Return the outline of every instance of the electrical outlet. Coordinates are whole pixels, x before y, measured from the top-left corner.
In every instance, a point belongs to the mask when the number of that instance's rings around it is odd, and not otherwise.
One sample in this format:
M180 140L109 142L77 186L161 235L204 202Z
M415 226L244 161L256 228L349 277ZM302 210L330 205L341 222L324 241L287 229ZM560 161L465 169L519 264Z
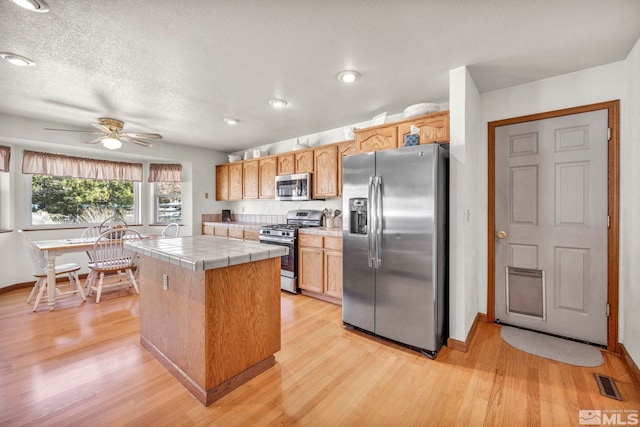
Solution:
M205 199L208 199L209 197L209 193L207 192L205 192Z
M163 288L164 290L168 290L168 276L167 274L163 274L162 280Z

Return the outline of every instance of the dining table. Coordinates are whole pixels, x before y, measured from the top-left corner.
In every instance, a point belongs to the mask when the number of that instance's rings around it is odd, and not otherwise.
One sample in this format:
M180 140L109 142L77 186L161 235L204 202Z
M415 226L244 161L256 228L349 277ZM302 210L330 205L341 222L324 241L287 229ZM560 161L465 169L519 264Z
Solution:
M86 252L92 250L98 237L88 237L86 238L74 238L47 240L33 241L34 245L40 250L46 253L47 265L47 276L46 287L47 303L50 311L54 310L56 299L60 297L75 294L75 290L60 292L56 292L56 282L55 263L56 257L64 254L78 252ZM140 238L147 239L152 237L147 235L142 235Z

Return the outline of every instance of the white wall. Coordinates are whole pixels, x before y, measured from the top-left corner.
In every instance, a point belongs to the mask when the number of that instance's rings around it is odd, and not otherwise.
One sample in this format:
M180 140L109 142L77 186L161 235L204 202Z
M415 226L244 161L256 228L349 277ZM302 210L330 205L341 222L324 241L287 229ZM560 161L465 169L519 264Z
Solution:
M217 211L215 199L215 170L214 165L226 161L226 154L204 149L181 146L162 141L155 144L153 148L147 149L127 144L115 152L83 145L83 136L66 137L64 132L48 133L42 131L40 140L25 140L21 137L27 128L62 127L54 123L42 123L19 117L7 115L0 115L0 144L12 147L10 173L0 173L0 183L2 190L0 194L0 228L15 230L8 233L0 233L0 287L32 280L32 267L31 262L16 230L25 227L29 206L26 200L24 176L21 172L22 154L24 149L104 159L144 162L145 180L141 186L141 202L142 222L146 225L139 230L143 232L159 232L162 227L149 227L152 217L150 213L152 205L151 185L145 181L149 162L181 163L183 167L183 226L180 234L185 236L201 234L201 215ZM80 235L81 229L76 230L51 230L29 232L30 237L34 239L53 239ZM86 254L69 254L62 257L61 262L76 262L84 266L86 262ZM80 273L87 273L86 266ZM205 198L207 192L209 197Z
M640 234L640 167L640 104L640 39L627 58L624 65L625 79L625 96L621 102L621 211L620 280L621 288L620 296L622 317L620 327L622 334L621 341L637 365L640 366L640 262L640 242L638 238Z

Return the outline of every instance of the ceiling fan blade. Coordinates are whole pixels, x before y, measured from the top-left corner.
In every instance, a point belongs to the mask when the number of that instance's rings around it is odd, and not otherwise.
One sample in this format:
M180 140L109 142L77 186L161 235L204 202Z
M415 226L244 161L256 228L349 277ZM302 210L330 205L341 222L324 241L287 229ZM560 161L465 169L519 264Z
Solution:
M162 139L162 135L154 133L130 133L126 132L128 133L121 133L121 135L132 138L137 138L156 139Z
M149 147L153 146L153 144L137 139L132 138L128 136L122 136L121 134L120 138L125 141L133 143L140 145L144 147Z
M89 133L96 134L100 134L103 132L98 132L90 130L77 130L65 129L47 128L43 128L46 130L61 131L72 132Z
M96 144L100 142L101 142L104 137L102 136L100 137L90 141L87 141L86 144Z
M105 133L110 133L111 131L109 128L101 124L97 123L89 123L93 126Z

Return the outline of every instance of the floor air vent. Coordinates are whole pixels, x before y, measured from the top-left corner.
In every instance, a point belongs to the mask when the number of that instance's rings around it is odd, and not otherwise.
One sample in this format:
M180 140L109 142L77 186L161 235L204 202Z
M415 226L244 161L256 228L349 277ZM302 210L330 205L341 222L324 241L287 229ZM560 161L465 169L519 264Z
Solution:
M608 397L618 400L622 401L623 400L616 386L613 378L601 374L593 373L599 388L602 395Z

